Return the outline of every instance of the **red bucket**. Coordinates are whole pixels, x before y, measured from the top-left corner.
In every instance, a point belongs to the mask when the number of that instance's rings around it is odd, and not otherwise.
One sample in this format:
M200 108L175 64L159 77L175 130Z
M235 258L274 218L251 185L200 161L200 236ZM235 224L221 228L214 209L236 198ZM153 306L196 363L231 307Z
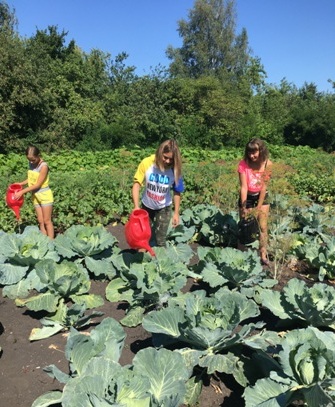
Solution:
M128 221L125 226L125 234L126 240L129 246L134 249L144 249L148 251L153 257L155 254L149 243L151 235L151 230L149 217L148 212L143 209L137 209L132 212Z
M18 220L20 219L20 209L22 206L24 202L24 196L23 196L19 199L15 199L14 197L15 193L21 190L22 190L22 186L19 184L10 184L7 190L6 197L6 202L9 207L13 210Z

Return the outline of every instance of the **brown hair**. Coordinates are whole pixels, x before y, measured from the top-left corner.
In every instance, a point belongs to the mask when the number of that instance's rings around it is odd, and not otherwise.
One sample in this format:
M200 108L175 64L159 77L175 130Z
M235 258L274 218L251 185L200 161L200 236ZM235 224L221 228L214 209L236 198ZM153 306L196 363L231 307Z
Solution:
M37 147L33 145L29 145L26 149L26 155L27 157L30 153L33 157L40 157L40 151Z
M156 151L155 156L155 162L158 167L162 172L164 169L163 154L172 152L173 156L173 168L175 180L175 183L178 184L178 181L181 176L182 168L182 163L180 151L176 140L172 139L168 139L160 144Z
M244 156L244 160L249 163L249 153L256 152L254 151L259 151L259 155L261 162L265 162L268 159L269 155L268 149L265 143L265 142L258 138L253 138L246 144Z

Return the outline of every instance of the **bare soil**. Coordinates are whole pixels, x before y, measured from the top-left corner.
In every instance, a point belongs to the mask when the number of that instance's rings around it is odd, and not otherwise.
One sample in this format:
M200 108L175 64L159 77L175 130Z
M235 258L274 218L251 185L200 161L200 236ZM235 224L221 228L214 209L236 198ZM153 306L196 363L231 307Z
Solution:
M64 354L66 342L66 333L60 333L50 338L39 341L30 342L28 338L33 328L40 327L39 320L25 309L16 307L14 301L2 296L1 288L0 303L0 347L2 348L0 360L0 406L17 407L30 407L35 399L48 391L62 389L62 385L58 381L51 378L43 371L44 367L53 364L63 371L68 372L68 364ZM203 407L209 406L214 407L242 407L244 403L242 396L243 389L234 382L231 376L220 375L210 377L205 383L198 406ZM127 337L120 361L121 365L130 364L136 352L145 347L152 346L151 335L140 326L133 328L124 327ZM105 313L103 317L112 317L119 321L125 314L125 304L106 302L99 310ZM121 250L128 248L124 235L124 228L121 223L107 228L118 240ZM295 269L288 268L281 274L280 283L276 289L280 289L291 278L297 275ZM92 281L91 292L105 296L106 283ZM193 284L197 284L190 279L187 288L190 289Z

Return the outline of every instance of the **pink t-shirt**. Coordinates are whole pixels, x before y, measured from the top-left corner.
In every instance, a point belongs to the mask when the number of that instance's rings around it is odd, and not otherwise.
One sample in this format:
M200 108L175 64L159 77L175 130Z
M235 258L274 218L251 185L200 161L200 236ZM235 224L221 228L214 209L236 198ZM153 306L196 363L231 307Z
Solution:
M266 171L256 171L250 168L244 159L239 162L238 169L238 173L245 173L246 175L248 191L254 193L260 192L261 191L264 184L264 180L266 176Z

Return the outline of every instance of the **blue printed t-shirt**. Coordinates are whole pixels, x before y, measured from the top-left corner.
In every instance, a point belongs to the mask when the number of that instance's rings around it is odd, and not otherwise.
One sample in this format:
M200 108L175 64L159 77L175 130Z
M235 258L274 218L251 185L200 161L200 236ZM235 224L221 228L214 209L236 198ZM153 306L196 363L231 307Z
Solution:
M171 189L176 192L180 193L184 191L183 178L178 179L178 185L175 182L174 172L172 168L162 171L155 165L155 155L151 155L150 157L143 159L139 165L134 178L134 182L138 182L140 185L144 185L145 187L142 197L142 203L147 207L154 210L161 209L171 205L172 204Z

